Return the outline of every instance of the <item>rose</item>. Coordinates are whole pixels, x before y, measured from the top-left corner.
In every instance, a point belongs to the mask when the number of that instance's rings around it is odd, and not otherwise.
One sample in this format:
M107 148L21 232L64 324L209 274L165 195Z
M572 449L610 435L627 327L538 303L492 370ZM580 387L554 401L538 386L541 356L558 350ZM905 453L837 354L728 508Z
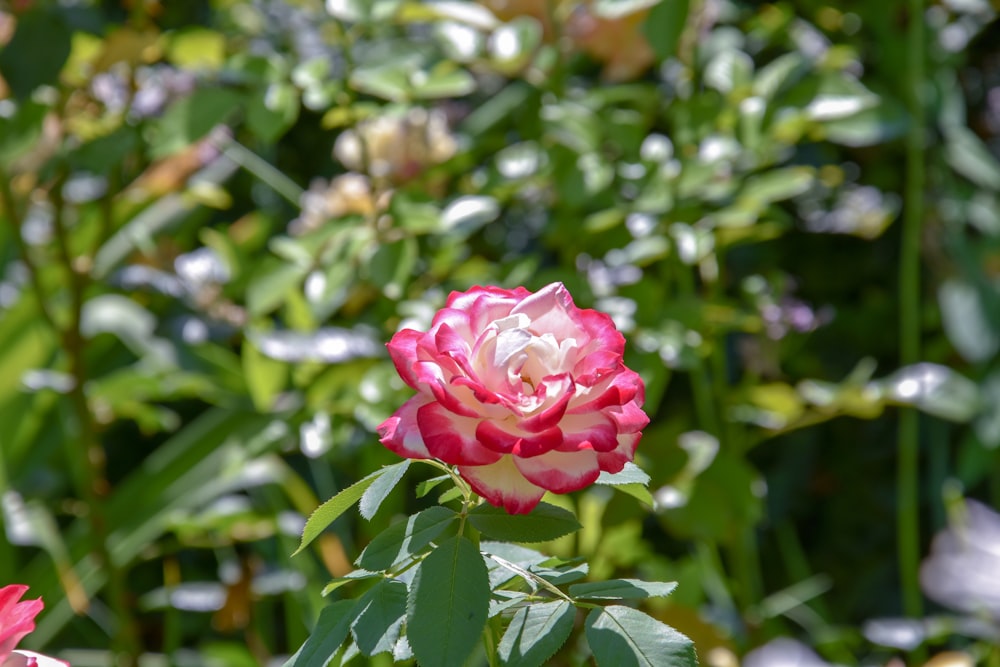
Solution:
M25 650L13 650L20 640L35 629L34 619L43 607L42 599L19 601L29 587L22 585L8 585L0 589L0 667L69 667L66 662Z
M624 339L607 314L576 307L564 285L554 282L534 294L523 288L475 287L464 293L453 292L427 332L405 329L394 335L387 348L402 379L418 392L377 428L383 445L408 458L435 458L454 466L475 492L511 513L527 513L535 507L546 491L565 493L587 487L603 472L616 473L632 458L648 419L641 409L645 388L639 376L623 364Z

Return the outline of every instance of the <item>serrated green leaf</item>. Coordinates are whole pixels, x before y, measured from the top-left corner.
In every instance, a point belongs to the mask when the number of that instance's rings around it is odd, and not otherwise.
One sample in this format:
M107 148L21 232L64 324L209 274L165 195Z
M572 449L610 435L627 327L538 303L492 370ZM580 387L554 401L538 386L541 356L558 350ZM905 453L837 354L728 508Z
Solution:
M638 484L623 484L619 485L612 485L615 490L626 494L638 500L649 508L653 508L655 504L654 498L649 490L646 486Z
M401 634L401 628L406 616L407 586L402 581L387 579L380 582L367 593L359 604L361 610L351 627L351 632L361 653L370 657L383 652L392 652Z
M541 542L558 538L578 530L581 526L571 511L543 502L528 514L512 515L502 509L485 504L479 505L470 512L469 521L480 532L494 539L517 542Z
M339 649L348 635L351 624L355 617L355 600L340 600L329 605L322 610L314 630L296 653L285 663L283 667L323 667Z
M438 499L438 503L443 504L459 498L462 496L461 489L454 487L446 491L440 495Z
M335 578L322 589L321 595L326 596L331 592L350 582L365 579L383 576L381 572L377 572L360 569L352 572L342 577Z
M507 667L538 667L551 657L565 642L572 630L576 611L575 607L565 600L533 604L522 608L515 614L503 636L497 650L503 665Z
M411 459L405 459L399 463L384 468L383 473L364 493L360 500L359 509L361 516L370 521L378 510L384 500L402 478L411 463Z
M300 545L292 555L298 554L344 512L354 505L361 498L364 493L388 468L383 468L373 473L344 489L317 508L310 516L306 523Z
M548 561L540 565L532 567L531 571L552 584L558 586L567 584L585 578L589 572L589 564L581 560L575 560L567 562L560 562L554 565L548 565Z
M417 499L426 496L435 487L442 482L449 479L449 475L443 475L419 482L416 486L415 492Z
M603 599L607 600L626 599L644 599L650 597L665 597L671 594L677 586L677 582L649 582L633 579L615 579L604 581L577 584L569 586L569 592L572 597L580 599Z
M605 485L615 485L638 484L644 486L648 485L650 481L649 475L634 463L627 462L621 471L617 473L613 473L601 472L595 483Z
M693 642L671 627L633 608L615 605L595 609L588 614L585 625L585 634L598 667L695 667L697 663Z
M364 550L357 561L359 566L369 570L386 570L410 556L420 552L451 525L457 518L457 514L447 507L434 506L410 517L406 520L395 523L375 537Z
M490 601L488 617L492 618L510 608L525 603L529 593L521 591L504 590L504 589L497 590L491 578L491 584L494 588L493 592L494 596Z
M478 550L467 538L456 536L443 543L420 564L410 588L407 613L407 638L421 667L452 667L463 664L479 640L486 623L490 594L487 569L483 557Z

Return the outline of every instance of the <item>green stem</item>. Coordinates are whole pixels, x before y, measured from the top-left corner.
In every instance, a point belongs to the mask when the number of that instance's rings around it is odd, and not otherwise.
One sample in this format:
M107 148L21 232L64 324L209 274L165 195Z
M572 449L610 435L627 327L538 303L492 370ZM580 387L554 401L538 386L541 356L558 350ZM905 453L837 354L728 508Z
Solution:
M911 121L906 142L906 163L905 202L899 267L900 295L900 362L904 365L916 363L920 355L920 242L925 184L924 159L924 112L920 89L924 79L924 0L908 0L909 20L907 36L908 63L906 84ZM908 617L919 617L923 611L919 582L919 499L918 414L912 409L903 409L900 414L898 433L897 532L903 610Z
M68 358L70 373L74 381L69 394L77 426L79 439L66 438L66 449L70 460L76 459L79 473L76 477L77 492L85 503L93 541L93 552L100 566L107 572L110 604L118 624L114 644L120 653L122 666L135 667L142 652L138 629L134 621L128 596L126 571L114 562L109 547L109 529L104 509L104 500L109 488L106 472L106 457L86 395L87 374L85 362L85 342L81 329L83 308L86 290L89 285L89 275L79 267L70 248L69 233L65 219L65 204L61 195L66 173L56 180L50 194L54 210L55 239L59 256L68 277L70 304L69 323L61 332L62 346Z

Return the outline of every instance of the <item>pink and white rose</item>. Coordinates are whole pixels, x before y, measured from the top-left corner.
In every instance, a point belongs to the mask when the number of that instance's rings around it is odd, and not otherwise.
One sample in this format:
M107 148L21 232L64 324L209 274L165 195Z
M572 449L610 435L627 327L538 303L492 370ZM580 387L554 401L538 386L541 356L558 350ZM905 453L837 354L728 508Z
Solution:
M35 629L34 619L43 608L42 599L19 601L29 587L22 585L8 585L0 589L0 667L69 667L68 663L35 652L14 649L20 640Z
M607 314L577 307L563 284L553 283L533 294L524 288L474 287L465 293L451 292L445 307L435 315L428 333L405 329L397 333L387 346L401 379L418 392L378 427L381 442L394 452L408 458L434 458L457 467L460 475L487 501L512 513L530 513L546 492L565 493L591 485L602 471L616 473L632 460L644 426L650 421L641 409L645 390L640 376L623 364L624 339Z

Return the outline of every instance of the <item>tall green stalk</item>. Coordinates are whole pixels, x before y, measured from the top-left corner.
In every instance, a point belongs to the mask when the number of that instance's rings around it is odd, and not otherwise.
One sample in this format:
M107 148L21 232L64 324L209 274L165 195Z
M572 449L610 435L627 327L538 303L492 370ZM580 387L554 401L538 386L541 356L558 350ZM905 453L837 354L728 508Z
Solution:
M924 79L924 0L908 0L909 18L907 37L907 99L911 122L906 143L906 164L905 200L899 268L900 329L899 333L900 361L904 366L918 362L920 354L920 245L925 183L925 119L921 91ZM900 412L898 435L898 452L897 531L903 610L908 617L921 616L922 606L918 573L920 552L918 503L919 499L919 463L918 452L919 430L918 414L912 409L905 409Z

